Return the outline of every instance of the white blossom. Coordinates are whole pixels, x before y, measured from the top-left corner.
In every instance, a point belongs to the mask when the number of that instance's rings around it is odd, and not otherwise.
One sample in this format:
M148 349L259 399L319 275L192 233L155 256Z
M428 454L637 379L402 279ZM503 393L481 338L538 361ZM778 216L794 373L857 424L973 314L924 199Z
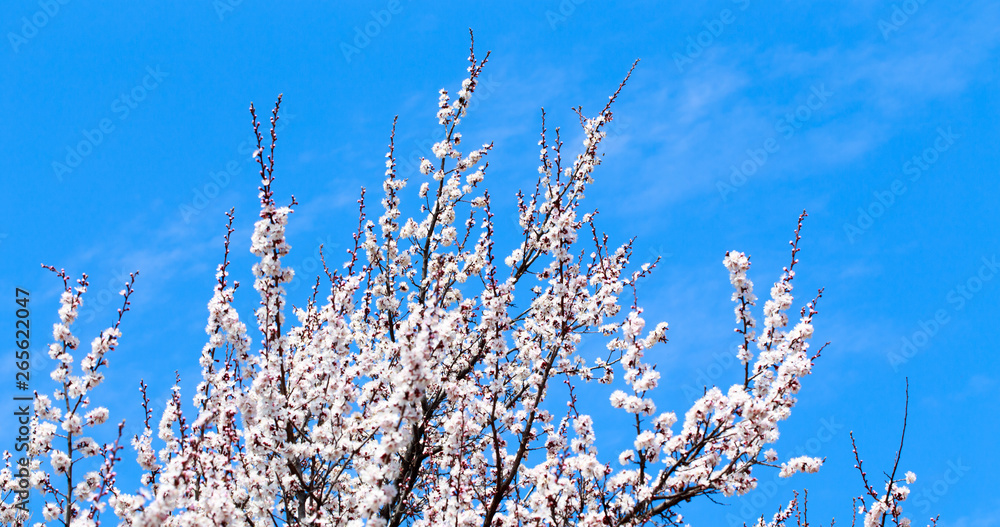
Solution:
M788 330L795 270L790 266L772 287L758 328L749 256L732 250L722 258L732 286L740 363L730 385L708 386L685 412L664 411L663 384L672 384L674 372L656 367L667 342L668 324L647 318L638 300L642 279L656 270L655 263L633 263L631 241L614 246L596 231L595 211L581 205L602 159L599 147L613 118L610 103L594 117L582 116L582 151L572 156L542 133L536 191L517 195L517 209L501 217L520 226L514 247L498 245L496 202L483 187L491 142L462 154L471 141L456 130L474 95L484 61L470 52L469 74L454 99L441 89L437 111L440 139L418 166L422 181L414 193L398 175L393 138L386 155L377 218L367 216L373 206L360 198L358 228L343 263L324 252L323 282L305 296L292 296L299 276L310 282L312 270L290 268L288 233L295 204L279 207L274 196L273 158L265 153L266 134L259 134L260 208L250 238L255 311L249 323L237 309L238 282L230 280L230 250L247 246L231 242L232 214L208 307L205 345L195 353L201 370L185 400L179 380L166 398L151 402L142 383L143 423L117 440L132 445L142 486L129 495L115 479L120 450L81 434L102 435L111 412L97 404L109 358L123 333L118 322L99 332L73 372L79 339L71 331L87 287L85 276L63 292L49 350L56 392L35 397L32 427L30 484L43 493L46 522L74 513L73 525L89 525L106 506L127 526L240 526L270 524L329 526L619 525L682 524L677 505L695 496L739 496L755 490L761 473L780 465L779 476L818 471L824 460L806 455L781 461L772 445L813 367L814 303L808 303ZM883 512L897 517L910 489L890 481L883 496L862 510L865 525L874 525ZM766 522L762 516L758 527L784 526L797 506L795 499ZM600 418L608 409L625 413L629 427L610 429ZM613 385L609 400L591 397L595 382ZM620 444L620 452L598 451L608 437Z

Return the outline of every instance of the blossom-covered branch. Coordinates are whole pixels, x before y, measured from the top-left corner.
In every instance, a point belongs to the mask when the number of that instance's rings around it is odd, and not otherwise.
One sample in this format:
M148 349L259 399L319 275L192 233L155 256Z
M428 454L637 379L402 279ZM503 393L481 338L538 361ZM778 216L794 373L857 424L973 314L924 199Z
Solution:
M659 408L654 395L662 375L648 357L667 341L668 324L648 322L638 299L638 282L655 270L657 262L633 265L631 240L616 246L597 230L597 211L584 209L584 198L602 160L599 148L613 117L612 108L636 64L593 118L576 109L583 135L580 153L567 156L560 129L549 130L542 112L538 174L533 192L517 194L519 227L516 246L505 252L498 246L493 196L484 188L492 142L468 147L460 130L489 54L479 59L471 46L466 78L456 94L440 90L437 115L440 137L414 175L397 172L395 120L389 134L377 221L370 220L363 189L354 244L342 266L332 269L321 251L326 283L319 278L301 308L289 304L285 287L295 274L284 262L291 249L285 233L297 201L279 207L275 199L275 154L281 95L271 111L269 145L253 105L249 108L257 143L260 212L251 236L258 344L233 304L239 282L230 280L230 254L235 213L230 210L200 358L202 375L189 406L184 404L179 377L160 419L154 422L142 382L143 431L131 438L144 487L131 495L116 486L117 443L101 447L81 433L109 419L106 408L83 412L117 341L133 283L127 285L118 321L95 340L78 377L70 374L78 340L69 330L87 286L85 275L74 290L66 283L50 355L56 361L57 409L45 394L36 397L32 445L32 484L46 495L45 517L74 525L96 524L106 503L123 525L146 526L366 526L680 525L680 504L702 495L742 496L757 487L757 471L777 469L782 476L817 471L824 460L807 456L782 460L771 448L819 354L809 345L821 290L788 326L804 211L793 234L791 262L769 292L760 329L752 312L757 303L746 254L730 250L722 260L732 282L742 376L729 388L708 387L682 416ZM599 452L594 418L609 407L583 408L576 391L592 382L616 385L608 404L628 416L633 429L629 449L609 455ZM606 352L594 358L580 350L582 337L592 333L606 339ZM101 453L102 469L80 476L73 465ZM553 393L558 385L568 389L567 409L562 415ZM766 526L782 526L796 509L795 501ZM896 503L901 488L890 483L883 505ZM404 192L414 177L417 191Z

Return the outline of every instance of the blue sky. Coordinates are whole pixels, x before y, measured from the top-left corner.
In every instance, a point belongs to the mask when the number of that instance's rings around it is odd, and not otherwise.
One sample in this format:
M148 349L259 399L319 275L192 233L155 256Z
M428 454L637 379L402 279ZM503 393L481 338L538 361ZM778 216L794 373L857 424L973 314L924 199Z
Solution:
M902 419L905 378L911 383L910 419L902 466L918 474L909 511L917 522L940 512L943 526L1000 526L995 490L997 420L1000 272L998 137L1000 6L994 2L921 0L794 3L726 0L672 6L653 2L537 1L487 5L394 1L339 5L315 2L274 7L250 0L148 3L19 0L8 5L1 23L4 73L0 83L6 221L0 227L2 320L14 320L13 287L31 290L35 353L43 358L61 284L40 262L90 275L92 286L76 331L86 343L113 319L123 274L139 269L137 291L105 383L93 397L109 403L113 419L137 420L136 388L142 376L160 407L178 369L191 395L227 210L236 207L235 262L247 308L252 307L249 237L256 211L256 175L250 156L249 102L265 112L284 93L276 166L276 196L295 195L300 204L290 222L291 265L315 274L317 245L343 250L355 226L358 188L378 189L391 121L398 114L397 148L403 166L426 154L439 131L434 116L438 88L456 89L465 73L469 26L475 30L478 51L493 50L464 137L496 144L486 182L508 234L513 232L513 192L534 183L540 108L574 140L580 135L571 106L596 114L636 58L642 59L617 105L602 164L587 199L613 241L636 236L637 261L663 257L662 265L639 288L648 321L667 320L670 342L654 357L664 375L660 407L683 412L701 384L735 382L730 288L721 257L732 248L751 254L751 276L764 296L789 257L787 244L801 209L808 209L796 286L800 303L824 286L815 340L832 342L804 386L797 409L784 426L778 454L808 453L828 458L822 472L782 481L763 471L758 498L690 504L684 511L695 525L732 525L772 511L796 489L809 488L812 521L849 521L851 497L861 493L847 434L855 430L869 473L891 468ZM614 458L617 416L603 410L594 413L609 462ZM3 416L12 413L12 383L1 383ZM301 281L292 287L293 302L301 304L309 287ZM13 358L0 362L0 377L13 379ZM32 386L50 392L44 374Z

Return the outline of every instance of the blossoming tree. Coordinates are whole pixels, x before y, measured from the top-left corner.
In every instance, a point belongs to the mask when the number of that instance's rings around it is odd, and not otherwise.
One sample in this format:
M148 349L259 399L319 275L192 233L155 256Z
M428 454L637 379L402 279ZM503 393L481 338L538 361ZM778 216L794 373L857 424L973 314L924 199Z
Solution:
M122 526L374 526L668 525L680 523L679 504L704 495L740 496L755 489L757 467L775 467L783 476L818 470L823 460L809 457L781 460L769 445L778 439L778 423L789 416L802 382L820 353L810 348L818 294L789 322L802 213L792 243L791 262L769 293L760 327L751 312L757 302L746 255L732 250L723 258L732 286L743 378L727 389L709 386L682 416L659 409L652 395L661 375L644 356L666 340L667 323L647 324L634 294L637 281L652 271L657 262L631 269L632 244L611 246L581 202L601 160L598 149L612 116L611 107L628 76L596 117L579 116L585 137L580 154L565 157L558 127L550 134L542 115L538 180L532 193L517 195L521 240L515 250L502 255L494 242L493 200L483 185L491 143L467 148L459 129L487 59L470 52L468 76L455 96L441 89L437 117L442 137L419 169L419 214L405 219L400 205L409 180L398 174L392 133L388 147L379 217L370 222L361 191L358 230L343 267L327 267L303 307L290 310L284 287L294 276L282 260L291 250L284 234L294 204L280 207L273 196L276 132L281 96L272 111L269 142L251 105L260 173L260 213L252 237L254 287L261 300L253 321L262 337L256 345L233 302L239 283L230 280L229 255L234 214L230 210L223 259L208 309L207 342L201 353L202 378L190 406L185 406L177 386L157 423L142 384L145 430L132 440L144 487L132 494L116 485L116 467L124 455L120 440L101 446L87 434L110 419L108 409L92 405L109 352L117 347L135 276L125 287L116 322L98 336L75 368L82 345L71 329L88 287L86 275L76 281L53 267L65 286L50 348L56 393L35 395L28 479L44 499L43 519L62 525L97 525L112 512ZM618 374L624 381L609 402L635 422L632 448L609 457L598 454L594 421L572 391L587 382L612 383ZM882 493L864 480L866 496L855 510L867 525L908 524L899 509L915 476L896 479L894 471ZM9 455L0 482L5 493L0 519L8 525L24 525L28 518L14 497L20 470ZM605 336L607 354L589 359L578 348L584 333ZM554 382L569 386L568 412L560 414L549 398ZM784 525L799 508L793 501L762 527Z

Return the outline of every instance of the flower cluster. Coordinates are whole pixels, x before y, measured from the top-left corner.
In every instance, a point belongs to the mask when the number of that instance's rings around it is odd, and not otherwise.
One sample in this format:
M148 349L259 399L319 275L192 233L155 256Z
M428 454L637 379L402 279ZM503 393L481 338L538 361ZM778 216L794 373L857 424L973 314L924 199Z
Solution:
M867 496L861 496L855 499L856 505L854 523L859 523L856 516L861 515L864 527L885 527L887 520L897 527L911 527L911 520L903 516L902 504L908 497L910 493L909 485L914 483L917 478L913 472L909 471L901 478L896 478L902 446L902 438L892 471L885 473L888 477L881 495L869 481L867 472L864 470L852 432L851 439L856 461L855 468L859 471ZM931 525L936 526L938 517L931 518ZM906 420L904 416L903 434L905 438Z
M420 160L418 201L403 213L406 179L397 174L394 124L385 160L379 218L368 221L363 190L354 244L341 268L323 266L327 281L317 280L306 303L289 308L285 287L295 275L282 261L291 251L285 232L295 203L278 207L272 191L279 99L272 112L269 148L251 105L260 174L260 214L251 236L254 288L261 302L255 313L258 347L233 304L239 283L228 279L233 212L229 212L223 259L208 306L207 341L199 356L202 373L190 406L185 406L179 379L158 421L152 417L144 382L141 386L146 426L131 441L143 473L141 490L127 495L113 481L118 444L100 446L83 432L109 420L106 408L91 408L88 394L104 380L99 370L121 335L118 322L97 337L74 375L74 352L80 344L70 329L87 287L86 276L63 294L50 355L57 362L51 377L62 387L52 396L37 394L31 447L34 458L48 457L51 472L35 464L31 482L47 496L43 517L74 525L96 524L106 504L129 526L252 525L368 526L669 525L681 523L679 504L702 495L740 496L756 488L759 466L779 468L782 476L819 470L821 458L800 457L780 462L774 443L818 354L809 354L817 298L802 308L795 326L788 328L802 215L793 241L792 262L771 289L759 337L751 309L756 303L747 255L731 250L723 260L732 281L743 378L728 388L708 387L683 415L659 409L653 396L662 376L648 357L667 340L667 323L648 323L637 300L636 283L655 270L656 262L631 268L632 243L613 246L596 231L595 212L580 209L601 159L598 148L613 117L611 107L628 77L593 119L577 110L583 131L582 152L565 162L559 128L551 135L542 116L539 175L533 193L516 195L521 236L506 254L497 247L490 192L481 189L493 144L467 149L457 126L468 108L485 61L470 51L468 74L454 100L442 89L437 117L443 131L429 158ZM628 449L608 458L599 454L595 419L578 403L575 390L592 382L613 383L620 379L608 402L636 424ZM866 514L894 514L906 488L892 483ZM607 340L604 356L590 357L579 349L586 334L599 334ZM105 459L99 470L81 474L74 465L96 455ZM570 391L564 414L551 395L559 384ZM783 526L796 506L792 504L761 527ZM9 472L0 472L0 483L9 484ZM129 283L120 315L128 309Z
M90 349L79 362L79 375L74 370L75 354L80 346L80 339L73 334L71 327L76 319L88 285L87 276L83 275L73 287L65 270L43 265L63 280L64 289L60 297L59 320L53 327L53 342L49 347L49 357L56 362L50 376L58 387L52 395L35 393L34 408L28 454L31 459L29 481L47 500L42 512L47 522L58 518L65 525L97 525L111 493L115 492L115 465L120 448L117 443L102 445L84 433L105 423L110 415L106 407L91 407L89 394L103 382L104 376L100 369L108 364L106 355L116 347L121 333L119 327L124 313L128 311L135 278L133 273L121 293L124 300L115 323L92 340ZM86 459L98 457L104 458L99 470L81 471ZM19 525L22 519L4 517L12 525ZM43 459L47 459L51 472L42 466Z

